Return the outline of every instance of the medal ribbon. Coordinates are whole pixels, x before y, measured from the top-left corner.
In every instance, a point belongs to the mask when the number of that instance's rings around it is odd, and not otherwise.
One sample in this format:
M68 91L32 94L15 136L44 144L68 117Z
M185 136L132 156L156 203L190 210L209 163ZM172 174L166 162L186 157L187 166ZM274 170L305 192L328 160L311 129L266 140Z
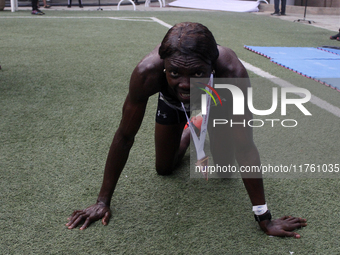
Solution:
M189 118L187 114L183 103L182 102L182 107L185 113L189 126L190 130L194 143L196 149L197 157L198 160L202 160L206 155L204 151L204 146L207 129L208 121L209 117L211 96L209 96L207 92L206 95L207 100L206 104L207 106L206 109L206 114L201 116L203 117L201 128L200 135L199 139L194 129L194 127L193 123L191 123ZM210 77L209 84L207 85L213 86L213 75L212 73ZM206 90L210 93L213 92L207 87L206 86Z

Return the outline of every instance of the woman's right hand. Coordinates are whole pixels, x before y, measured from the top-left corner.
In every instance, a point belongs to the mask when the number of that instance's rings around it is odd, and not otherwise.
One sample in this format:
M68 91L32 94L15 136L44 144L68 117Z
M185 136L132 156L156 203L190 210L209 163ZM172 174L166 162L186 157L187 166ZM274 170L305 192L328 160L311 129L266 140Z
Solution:
M97 203L83 210L78 210L74 211L70 217L68 218L69 222L65 225L69 227L68 228L68 229L72 229L76 227L83 222L84 222L82 226L81 225L80 230L83 230L87 228L91 223L100 219L102 219L102 221L103 225L107 225L111 216L111 212L109 206L101 202L97 202Z

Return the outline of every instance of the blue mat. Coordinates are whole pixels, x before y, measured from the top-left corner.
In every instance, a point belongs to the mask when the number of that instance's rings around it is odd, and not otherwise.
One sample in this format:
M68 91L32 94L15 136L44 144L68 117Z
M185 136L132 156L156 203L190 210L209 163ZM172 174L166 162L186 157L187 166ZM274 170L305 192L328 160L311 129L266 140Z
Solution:
M268 58L273 62L297 73L320 82L324 84L340 91L340 50L328 48L293 47L272 47L250 46L245 46L245 48Z

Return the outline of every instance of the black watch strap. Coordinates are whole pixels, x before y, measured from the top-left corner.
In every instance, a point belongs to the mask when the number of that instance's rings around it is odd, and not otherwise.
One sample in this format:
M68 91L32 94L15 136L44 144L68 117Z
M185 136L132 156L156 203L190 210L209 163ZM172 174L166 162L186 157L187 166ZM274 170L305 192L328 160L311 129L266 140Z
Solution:
M255 215L254 213L254 216L256 221L259 222L266 220L271 220L272 218L271 214L269 210L267 210L264 214L260 215Z

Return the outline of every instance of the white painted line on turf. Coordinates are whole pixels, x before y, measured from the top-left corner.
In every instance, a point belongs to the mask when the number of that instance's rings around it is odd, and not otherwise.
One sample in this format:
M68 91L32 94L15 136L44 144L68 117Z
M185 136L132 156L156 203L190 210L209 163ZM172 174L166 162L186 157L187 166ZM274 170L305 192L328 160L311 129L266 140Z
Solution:
M152 18L151 17L147 19L142 17L138 18L121 17L120 17L107 17L110 19L116 20L131 21L138 21L149 22L153 22Z
M256 74L260 76L268 79L271 79L278 78L265 71L246 62L240 59L240 60L247 70L249 70Z
M164 21L161 20L155 17L151 17L151 19L160 24L161 25L162 25L170 29L170 28L173 26L169 24L164 22Z
M269 79L274 83L282 87L293 87L297 88L298 87L286 81L271 74L240 59L240 60L247 70L251 71L256 74L262 77ZM340 108L339 108L316 96L312 95L311 96L310 102L319 107L331 113L340 118ZM171 25L162 21L157 18L153 17L151 17L151 19L160 24L168 28L169 28L173 27ZM301 94L297 93L294 94L301 96Z

